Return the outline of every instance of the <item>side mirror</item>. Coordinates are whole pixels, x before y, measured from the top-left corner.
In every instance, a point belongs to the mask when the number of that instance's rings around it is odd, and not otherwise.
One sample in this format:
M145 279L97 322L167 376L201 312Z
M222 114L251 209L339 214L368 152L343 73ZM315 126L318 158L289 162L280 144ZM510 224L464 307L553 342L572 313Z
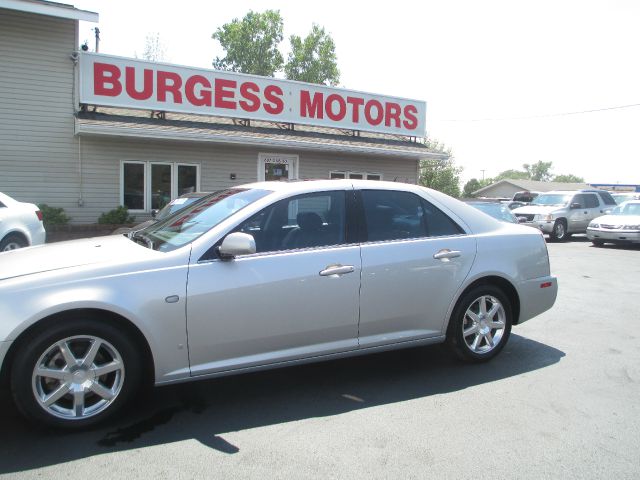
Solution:
M255 241L252 235L240 232L235 232L226 236L218 249L218 252L222 260L230 260L239 255L247 255L256 253L256 246Z
M522 216L518 216L520 217L516 217L518 221L518 223L525 223L527 222L527 218Z
M156 218L157 213L158 215L159 210L157 209L153 209L152 208L151 213L152 218Z
M571 203L570 208L571 209L578 209L582 208L582 206L581 204L576 202L577 203Z

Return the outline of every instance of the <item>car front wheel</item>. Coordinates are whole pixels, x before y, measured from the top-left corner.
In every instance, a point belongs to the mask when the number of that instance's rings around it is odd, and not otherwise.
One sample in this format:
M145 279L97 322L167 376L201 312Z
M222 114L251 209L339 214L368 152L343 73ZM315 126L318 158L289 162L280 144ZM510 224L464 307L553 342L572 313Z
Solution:
M567 225L565 219L559 219L555 221L555 222L552 230L550 234L550 239L554 241L562 242L567 240L569 236L567 232Z
M464 360L474 362L483 362L495 357L502 349L507 342L510 334L513 319L511 304L500 288L490 285L481 285L464 294L456 306L450 319L447 337L448 342L454 353Z
M113 415L132 395L141 379L141 370L134 344L114 325L89 319L73 319L41 330L25 342L17 352L11 370L11 389L17 408L29 419L39 424L70 429L83 428L100 422Z

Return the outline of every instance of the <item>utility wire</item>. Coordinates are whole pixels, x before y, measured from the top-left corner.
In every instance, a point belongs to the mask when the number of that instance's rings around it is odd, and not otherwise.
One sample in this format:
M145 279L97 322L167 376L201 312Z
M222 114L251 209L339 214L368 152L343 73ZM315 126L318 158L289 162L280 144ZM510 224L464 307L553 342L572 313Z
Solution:
M569 112L535 115L531 116L496 118L474 119L444 119L439 121L446 122L483 122L500 121L523 120L541 118L545 118L566 116L584 114L606 111L640 107L640 103L635 104L631 104L587 110Z

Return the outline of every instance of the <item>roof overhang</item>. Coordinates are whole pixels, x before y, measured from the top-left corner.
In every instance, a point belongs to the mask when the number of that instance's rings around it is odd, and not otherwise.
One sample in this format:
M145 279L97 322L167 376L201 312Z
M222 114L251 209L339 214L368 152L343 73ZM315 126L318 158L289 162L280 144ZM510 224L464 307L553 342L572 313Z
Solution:
M428 152L418 152L407 150L395 149L391 150L380 147L347 145L327 142L319 143L310 141L270 138L258 138L236 134L235 135L209 134L205 136L197 133L187 132L174 132L168 135L163 132L153 131L142 128L130 127L119 127L88 125L80 125L76 121L76 135L92 135L178 141L185 141L203 143L210 143L290 148L303 150L343 152L381 156L390 156L419 159L428 158L438 158L447 157L447 155Z
M278 148L287 148L300 150L337 152L372 155L386 157L408 158L417 160L431 158L448 158L446 154L431 152L426 149L396 145L389 147L379 144L360 143L342 138L338 136L334 138L324 138L320 141L312 137L294 137L290 135L279 136L275 134L258 136L250 132L234 131L225 131L202 129L166 127L157 127L151 128L147 125L132 123L124 124L113 122L85 121L81 118L75 117L75 134L82 136L94 136L144 139L149 140L179 141Z
M52 2L36 0L0 0L0 8L2 8L24 12L75 20L79 20L97 23L99 19L98 13L78 9L70 5Z

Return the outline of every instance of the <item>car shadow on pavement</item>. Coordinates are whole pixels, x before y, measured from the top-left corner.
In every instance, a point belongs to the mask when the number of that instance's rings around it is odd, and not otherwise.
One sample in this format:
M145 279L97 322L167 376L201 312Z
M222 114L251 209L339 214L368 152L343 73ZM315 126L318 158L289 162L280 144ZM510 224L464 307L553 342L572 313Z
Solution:
M562 350L513 334L503 353L490 362L478 365L468 365L454 359L439 346L423 347L236 376L157 388L109 425L82 432L72 433L40 429L32 426L20 417L4 391L0 397L0 474L25 471L107 453L193 439L224 454L234 454L242 448L226 441L223 437L227 433L305 419L338 415L356 410L436 395L447 394L485 383L494 382L554 365L565 355ZM72 439L74 448L68 447Z

